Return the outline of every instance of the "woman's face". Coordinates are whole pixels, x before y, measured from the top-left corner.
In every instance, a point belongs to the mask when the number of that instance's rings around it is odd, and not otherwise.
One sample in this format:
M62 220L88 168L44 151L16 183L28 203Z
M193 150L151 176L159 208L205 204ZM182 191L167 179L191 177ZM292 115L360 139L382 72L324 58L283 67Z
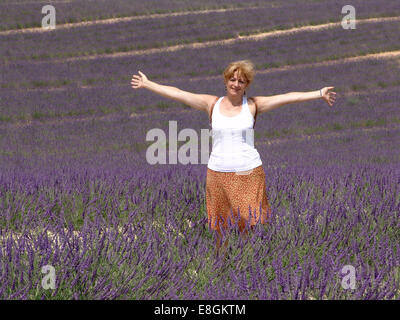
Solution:
M235 71L233 75L229 78L227 83L226 84L227 93L231 94L233 96L240 96L244 95L244 92L247 86L247 82L245 78L243 77L239 77L238 75L238 71Z

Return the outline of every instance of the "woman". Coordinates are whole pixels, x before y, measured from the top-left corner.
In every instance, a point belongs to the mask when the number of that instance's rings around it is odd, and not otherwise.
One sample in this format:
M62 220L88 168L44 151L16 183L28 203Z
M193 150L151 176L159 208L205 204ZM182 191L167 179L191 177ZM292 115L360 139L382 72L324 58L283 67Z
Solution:
M267 112L286 104L322 98L332 107L336 93L331 91L335 87L325 87L320 90L308 92L293 92L271 96L259 96L247 99L245 91L254 79L254 66L248 59L230 63L223 73L227 96L221 97L205 94L196 94L181 90L177 88L158 84L149 80L142 72L132 77L131 84L134 89L145 88L165 97L181 102L195 109L203 111L208 114L213 133L213 146L208 165L206 183L206 199L209 227L218 233L217 252L221 244L221 229L226 230L230 223L239 225L240 234L246 234L246 226L253 226L258 222L267 223L271 212L266 193L266 187L265 174L259 154L252 143L244 142L241 138L244 131L253 130L257 114ZM230 152L224 152L223 146L227 147L229 138Z

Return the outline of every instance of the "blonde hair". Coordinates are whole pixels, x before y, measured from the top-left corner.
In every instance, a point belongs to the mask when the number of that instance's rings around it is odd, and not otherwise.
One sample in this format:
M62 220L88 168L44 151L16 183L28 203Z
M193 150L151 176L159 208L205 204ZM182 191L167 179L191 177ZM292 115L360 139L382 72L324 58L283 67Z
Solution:
M239 60L241 61L237 61L230 63L223 73L225 83L225 85L237 70L238 72L238 76L240 77L244 77L246 80L248 86L253 81L254 77L254 64L249 60Z

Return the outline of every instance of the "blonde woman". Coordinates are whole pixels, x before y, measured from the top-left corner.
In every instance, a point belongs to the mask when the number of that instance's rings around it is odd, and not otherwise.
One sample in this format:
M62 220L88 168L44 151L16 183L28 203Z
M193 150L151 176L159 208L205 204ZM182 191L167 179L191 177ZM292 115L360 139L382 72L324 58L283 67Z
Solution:
M206 202L209 227L218 233L217 252L221 244L221 231L227 229L230 221L238 226L241 233L246 234L246 224L253 227L257 222L266 223L272 215L266 192L266 179L260 156L253 144L243 140L241 132L252 130L258 114L270 111L286 104L317 99L324 99L331 107L335 100L336 93L331 91L335 87L325 87L320 90L305 92L292 92L270 96L258 96L247 99L246 90L254 79L254 66L248 59L229 63L223 74L226 91L226 96L219 97L207 94L197 94L185 91L171 86L161 85L149 80L146 75L139 71L139 75L133 75L131 83L133 89L145 88L157 94L185 104L193 108L207 113L213 133L217 132L213 137L213 145L207 168L206 189ZM223 146L229 140L230 152L224 152Z

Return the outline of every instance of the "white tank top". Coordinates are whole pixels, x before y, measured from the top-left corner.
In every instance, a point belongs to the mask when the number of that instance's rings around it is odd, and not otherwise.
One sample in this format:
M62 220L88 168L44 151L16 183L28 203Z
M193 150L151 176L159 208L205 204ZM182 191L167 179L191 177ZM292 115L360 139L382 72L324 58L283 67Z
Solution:
M254 132L253 128L254 122L254 118L249 109L246 96L244 94L242 104L242 111L237 115L232 117L222 115L220 111L220 102L225 97L220 97L216 103L212 111L212 121L211 125L212 129L212 150L207 167L212 170L223 172L237 172L250 170L262 165L262 161L258 152L254 146Z

